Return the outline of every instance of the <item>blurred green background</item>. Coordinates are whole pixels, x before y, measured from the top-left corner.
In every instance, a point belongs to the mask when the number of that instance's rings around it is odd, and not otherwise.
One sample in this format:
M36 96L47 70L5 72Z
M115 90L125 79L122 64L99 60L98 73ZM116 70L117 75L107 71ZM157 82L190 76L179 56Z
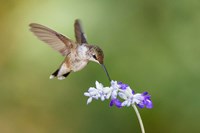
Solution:
M140 133L139 125L134 110L131 108L118 109L114 107L108 107L109 102L93 101L90 105L86 105L87 98L83 94L90 86L94 86L95 81L97 80L105 85L109 85L107 78L100 65L91 62L86 68L79 72L70 74L68 78L62 81L56 80L49 80L50 74L55 71L64 58L45 44L37 39L29 30L29 23L36 22L47 26L74 39L74 30L73 23L76 18L81 18L89 42L98 45L104 50L105 58L105 63L112 79L124 82L128 84L137 92L147 91L151 94L154 105L154 109L144 109L140 110L147 133L199 133L200 103L199 95L200 91L200 0L175 0L171 1L167 0L109 0L87 0L83 1L79 0L37 0L33 1L19 0L1 0L0 3L0 107L0 133L111 133Z

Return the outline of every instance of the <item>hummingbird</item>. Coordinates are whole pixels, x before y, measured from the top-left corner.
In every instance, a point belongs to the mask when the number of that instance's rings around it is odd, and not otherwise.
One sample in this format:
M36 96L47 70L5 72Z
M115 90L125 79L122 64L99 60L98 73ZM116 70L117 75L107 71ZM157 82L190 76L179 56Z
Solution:
M109 80L110 81L111 81L110 77L104 64L104 56L103 52L101 48L95 45L88 44L87 39L82 27L80 19L76 19L74 24L74 28L75 36L76 41L71 40L70 38L59 33L47 27L40 24L34 23L32 23L28 26L30 26L30 31L34 33L37 37L39 39L47 44L51 47L56 51L58 51L62 56L66 56L64 60L56 71L55 71L50 75L50 79L57 78L61 80L65 79L71 72L76 72L82 70L90 61L95 62L101 65L103 68Z

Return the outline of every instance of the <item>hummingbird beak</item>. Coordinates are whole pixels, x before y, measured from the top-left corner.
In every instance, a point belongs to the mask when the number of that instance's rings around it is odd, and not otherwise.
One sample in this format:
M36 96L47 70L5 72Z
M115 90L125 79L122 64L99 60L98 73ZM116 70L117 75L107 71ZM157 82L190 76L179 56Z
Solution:
M106 68L104 64L101 64L109 80L110 81L111 81L110 77Z

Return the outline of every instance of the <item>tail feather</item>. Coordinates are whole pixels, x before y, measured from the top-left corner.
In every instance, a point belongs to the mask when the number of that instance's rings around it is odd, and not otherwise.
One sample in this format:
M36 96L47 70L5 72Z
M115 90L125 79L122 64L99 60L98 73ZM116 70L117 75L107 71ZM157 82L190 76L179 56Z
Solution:
M61 69L57 69L53 74L52 72L52 76L51 74L49 78L52 79L56 77L60 80L62 80L66 78L70 73L71 72L68 72L60 76L58 76L59 70Z
M67 73L63 75L65 78L70 74L70 72Z
M68 73L64 74L61 76L57 76L58 79L61 80L65 79L70 73L69 71Z
M57 75L59 71L59 69L57 69L53 74L52 72L52 76L51 74L49 78L52 79L56 77L57 77Z
M59 69L58 69L51 75L56 76L57 76L59 71Z

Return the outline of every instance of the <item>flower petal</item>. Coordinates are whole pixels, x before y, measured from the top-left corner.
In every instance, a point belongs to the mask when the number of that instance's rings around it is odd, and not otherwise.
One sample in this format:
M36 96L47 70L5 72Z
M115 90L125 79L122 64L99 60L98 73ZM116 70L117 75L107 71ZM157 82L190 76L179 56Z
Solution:
M89 99L88 97L87 104L88 104L92 102L92 97L90 97Z
M91 92L96 90L96 88L92 87L91 86L88 90L88 92Z
M114 90L111 95L112 99L116 99L117 97L117 90Z
M116 99L112 99L110 103L110 107L111 106L115 105L116 107L121 108L122 106L120 100Z
M102 89L103 87L103 85L97 81L96 81L95 85L96 83L96 88L98 89Z
M123 94L125 93L119 92L118 94L120 98L124 99L125 101L127 99L127 95Z
M123 102L122 103L121 105L123 106L126 106L128 102L127 100Z
M101 97L101 101L104 101L105 99L106 98L102 95Z
M148 99L147 101L146 99L146 108L151 109L149 108L153 108L153 106L152 101Z
M103 93L109 93L111 90L111 88L109 87L104 87L103 89Z
M118 82L118 84L120 88L120 89L125 90L127 90L125 89L129 86L126 84L121 83L123 82Z
M111 83L111 87L114 89L118 89L119 85L118 87L117 81L113 81L112 79Z
M139 104L136 105L140 108L144 108L144 104L139 103Z
M89 97L91 95L87 92L85 92L84 95Z
M111 95L111 92L106 95L106 99L109 99Z

